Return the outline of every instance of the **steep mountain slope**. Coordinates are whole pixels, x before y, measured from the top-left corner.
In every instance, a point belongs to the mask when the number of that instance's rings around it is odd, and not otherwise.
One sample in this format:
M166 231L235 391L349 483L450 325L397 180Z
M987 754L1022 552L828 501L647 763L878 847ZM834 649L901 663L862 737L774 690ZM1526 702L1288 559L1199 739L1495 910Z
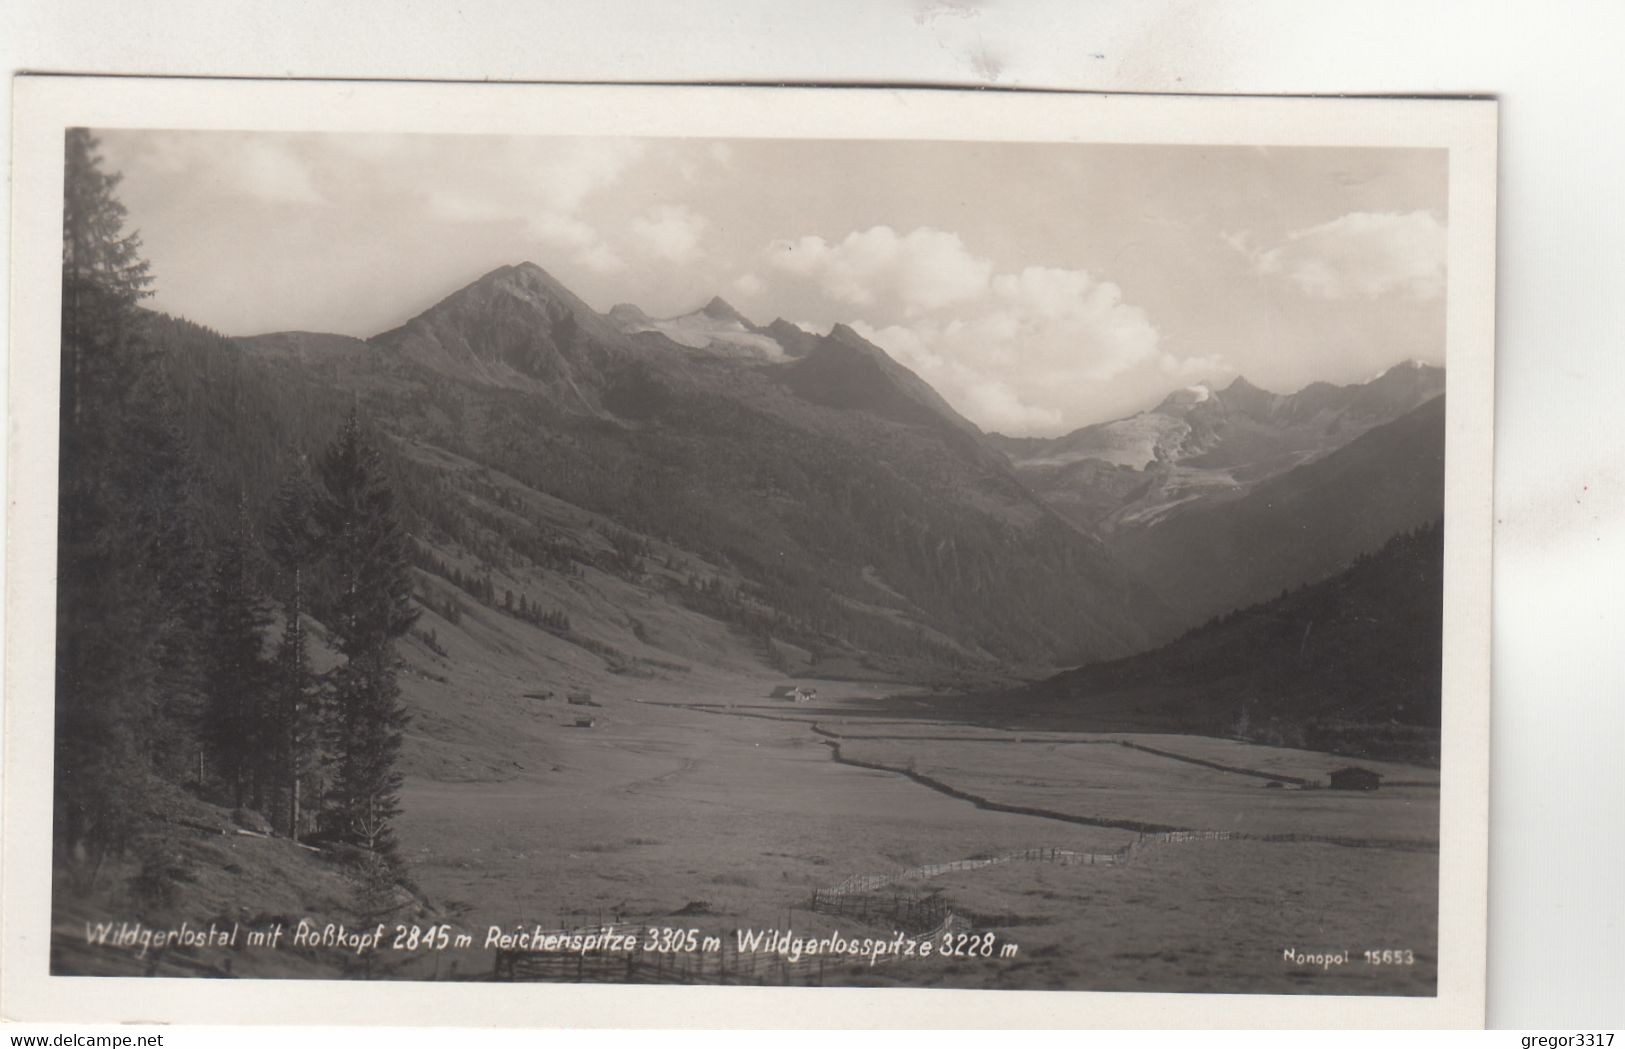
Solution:
M836 324L828 335L818 340L804 358L783 370L780 380L804 400L842 410L864 410L900 423L939 426L945 424L962 434L980 434L976 427L952 408L933 388L845 324Z
M810 645L812 636L835 630L870 651L919 648L916 636L940 632L969 647L1024 659L1068 658L1078 651L1129 650L1143 642L1161 610L1113 564L1102 548L1049 513L995 460L949 422L923 417L900 420L858 405L838 407L807 401L770 371L741 372L724 361L698 360L676 368L670 355L617 376L601 400L618 418L594 421L563 414L543 421L529 396L491 396L466 384L442 383L414 392L378 391L377 416L419 428L414 435L504 472L640 534L667 538L693 554L737 567L752 583L775 632Z
M1131 417L1086 427L1052 440L993 438L1032 487L1066 516L1102 534L1149 526L1207 504L1236 498L1263 481L1332 452L1374 427L1398 418L1444 391L1443 370L1406 361L1365 384L1341 386L1317 382L1289 396L1267 392L1239 377L1222 391L1201 384L1174 392L1155 408Z
M1171 630L1168 607L1120 568L1099 542L1081 533L1036 499L974 428L917 377L847 328L804 338L786 359L742 358L676 343L660 331L623 332L535 266L497 269L398 328L362 342L321 335L279 334L215 346L192 361L228 362L253 374L236 385L260 387L265 425L237 432L222 418L207 438L224 478L234 459L263 459L279 470L301 449L265 449L267 439L319 447L328 434L300 433L298 404L356 404L385 435L420 547L465 581L508 573L529 608L559 608L584 571L620 572L625 582L723 624L766 664L788 663L826 673L972 674L1011 663L1044 666L1134 651ZM606 615L597 643L627 654L640 650L629 622ZM700 647L649 657L689 665L711 658ZM743 323L724 303L712 303L709 317L723 326ZM207 383L198 383L197 401L207 413ZM497 499L485 486L512 486ZM471 469L492 479L468 482Z
M629 341L610 323L538 266L525 264L495 270L400 326L367 341L380 362L411 363L460 381L545 394L552 403L571 410L598 413L606 374L627 358Z
M1132 727L1234 736L1275 744L1436 763L1440 712L1443 592L1443 527L1437 521L1398 536L1330 578L1214 620L1167 645L1133 657L1076 669L999 700L1003 711L1048 727Z
M1333 453L1259 484L1238 499L1201 506L1148 527L1116 532L1109 538L1110 549L1137 575L1155 587L1191 621L1244 606L1305 582L1324 578L1358 555L1377 549L1389 536L1439 518L1443 512L1445 398L1440 395L1399 419L1373 429Z

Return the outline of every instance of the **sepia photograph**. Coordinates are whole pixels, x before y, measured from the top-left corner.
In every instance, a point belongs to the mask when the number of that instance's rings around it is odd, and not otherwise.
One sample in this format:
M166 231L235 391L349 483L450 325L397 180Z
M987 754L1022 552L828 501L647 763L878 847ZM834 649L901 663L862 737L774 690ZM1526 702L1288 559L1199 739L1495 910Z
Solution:
M1493 168L1465 171L1447 136L1336 134L1365 102L1327 102L1299 112L1323 130L1297 139L1217 131L1094 133L1085 119L1038 137L979 124L970 134L798 121L542 130L143 123L143 113L57 129L61 261L58 345L28 349L53 391L51 598L47 753L34 862L48 866L49 977L1052 991L1438 999L1452 939L1441 931L1442 850L1481 901L1488 621L1450 588L1487 587L1489 369L1487 259L1473 260L1473 300L1454 286L1461 243L1493 245ZM1463 808L1452 847L1440 803L1452 790ZM1438 127L1452 103L1416 103ZM1487 107L1456 103L1475 128Z

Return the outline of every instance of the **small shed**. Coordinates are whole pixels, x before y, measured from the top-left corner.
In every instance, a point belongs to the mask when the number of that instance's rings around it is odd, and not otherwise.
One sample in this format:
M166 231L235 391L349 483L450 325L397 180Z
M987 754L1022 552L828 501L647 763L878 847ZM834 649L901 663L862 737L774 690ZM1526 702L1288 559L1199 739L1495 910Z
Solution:
M575 719L573 728L585 728L590 729L594 727L596 719L592 717L579 717Z
M569 705L586 706L596 706L591 693L582 691L567 693L567 701Z
M1372 791L1378 789L1381 777L1378 773L1361 767L1349 766L1329 772L1329 789Z

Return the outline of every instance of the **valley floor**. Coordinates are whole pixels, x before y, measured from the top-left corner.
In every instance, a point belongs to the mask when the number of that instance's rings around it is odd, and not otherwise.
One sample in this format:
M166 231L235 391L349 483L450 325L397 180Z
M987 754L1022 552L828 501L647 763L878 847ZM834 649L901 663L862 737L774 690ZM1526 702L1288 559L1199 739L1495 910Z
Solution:
M503 743L470 768L443 745L410 766L399 833L417 895L407 925L445 925L473 941L441 952L384 953L373 967L338 952L233 951L212 961L206 948L145 959L84 945L83 924L104 915L84 900L58 899L54 971L117 974L718 982L1083 990L1432 995L1436 976L1438 776L1428 769L1383 764L1386 785L1372 793L1314 789L1341 758L1186 735L1012 731L946 720L936 705L881 685L821 682L817 705L767 699L773 680L712 672L692 680L610 679L581 707L557 698L470 697L470 715L486 722L500 705ZM176 911L202 905L192 924L250 913L261 924L298 915L301 878L332 921L344 921L350 892L341 873L277 840L212 837L191 844L194 877ZM504 955L485 946L491 930L582 930L613 926L652 951ZM906 957L850 960L837 952L867 939ZM456 719L417 725L442 739L457 734ZM742 951L741 930L771 937Z
M968 933L1015 945L1015 957L903 958L873 966L812 957L744 970L756 979L837 984L1100 990L1431 994L1436 973L1437 772L1396 765L1378 770L1403 784L1368 793L1295 788L1345 763L1333 756L1194 737L1005 731L899 714L872 686L822 683L819 706L767 700L767 690L740 681L734 690L678 694L650 683L601 701L596 727L555 732L522 774L499 782L413 782L405 795L404 834L415 879L463 927L568 929L612 925L647 936L649 929L690 929L726 941L712 977L702 961L673 958L661 978L726 979L738 929L792 930L793 937L855 939ZM642 979L643 969L560 965L539 970L546 978ZM1022 859L942 871L919 868L1041 850L1099 862ZM1348 963L1326 967L1282 960L1287 953L1346 955ZM1366 950L1409 952L1409 965L1367 965ZM866 877L881 885L832 898L827 891ZM943 912L960 916L952 927L930 925Z

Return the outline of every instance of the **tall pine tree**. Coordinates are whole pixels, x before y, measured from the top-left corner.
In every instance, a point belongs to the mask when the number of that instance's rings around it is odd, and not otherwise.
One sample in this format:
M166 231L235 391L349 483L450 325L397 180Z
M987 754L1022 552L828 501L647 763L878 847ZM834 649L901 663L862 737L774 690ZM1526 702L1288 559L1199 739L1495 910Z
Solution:
M265 810L273 768L268 756L275 737L270 694L270 669L264 657L264 633L271 619L256 585L253 561L254 548L245 496L239 495L234 526L220 547L215 569L207 647L203 736L216 769L234 805Z
M150 830L161 777L175 779L193 751L197 688L193 654L201 616L199 548L192 533L195 481L164 382L163 361L146 346L140 303L151 281L135 235L123 232L125 210L115 195L119 177L103 171L96 139L84 129L71 129L65 139L59 480L55 806L56 848L71 858L121 851Z
M279 813L274 821L294 840L302 838L307 821L306 799L315 795L309 788L318 765L321 697L316 678L310 668L304 619L309 605L310 575L321 554L321 534L315 520L316 497L301 461L282 481L274 499L270 524L267 530L267 548L279 571L284 627L273 666L276 735L273 747Z
M345 662L333 673L332 749L335 766L329 813L335 834L391 858L396 847L390 822L399 811L398 793L401 780L396 764L407 716L396 681L395 640L406 633L418 615L412 605L408 538L400 525L380 455L365 436L354 408L317 468L327 495L317 510L333 572L332 606L329 616L335 643Z

